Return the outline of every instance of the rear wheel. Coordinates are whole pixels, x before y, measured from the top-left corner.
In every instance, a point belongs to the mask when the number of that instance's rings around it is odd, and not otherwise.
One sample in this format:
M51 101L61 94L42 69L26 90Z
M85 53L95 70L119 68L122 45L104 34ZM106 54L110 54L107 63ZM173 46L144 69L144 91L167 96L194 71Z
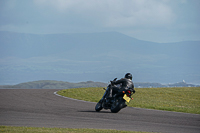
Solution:
M123 108L124 102L122 99L115 99L112 105L111 106L111 112L113 113L117 113Z
M102 108L102 104L101 100L96 104L95 109L98 113L100 110L102 110L103 106Z

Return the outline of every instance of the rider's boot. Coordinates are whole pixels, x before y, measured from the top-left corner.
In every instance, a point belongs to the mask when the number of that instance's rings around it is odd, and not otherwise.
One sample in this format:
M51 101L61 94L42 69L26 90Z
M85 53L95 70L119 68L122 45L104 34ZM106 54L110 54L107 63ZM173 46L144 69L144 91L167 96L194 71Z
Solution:
M110 103L110 102L112 98L112 91L111 87L108 91L109 94L107 95L106 100L107 98L106 102L109 103Z

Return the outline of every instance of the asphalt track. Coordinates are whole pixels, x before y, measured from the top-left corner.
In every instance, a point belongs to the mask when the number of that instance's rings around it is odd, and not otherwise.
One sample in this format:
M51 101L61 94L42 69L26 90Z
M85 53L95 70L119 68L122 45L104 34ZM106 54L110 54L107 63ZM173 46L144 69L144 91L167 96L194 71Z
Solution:
M200 115L194 114L180 113L174 112L162 111L143 109L128 107L122 110L118 113L112 113L108 110L104 110L100 112L95 112L94 107L96 103L87 102L81 101L60 97L54 94L54 92L59 90L51 89L0 89L0 125L15 126L48 127L75 128L86 128L109 129L123 130L138 131L159 132L168 133L200 133Z

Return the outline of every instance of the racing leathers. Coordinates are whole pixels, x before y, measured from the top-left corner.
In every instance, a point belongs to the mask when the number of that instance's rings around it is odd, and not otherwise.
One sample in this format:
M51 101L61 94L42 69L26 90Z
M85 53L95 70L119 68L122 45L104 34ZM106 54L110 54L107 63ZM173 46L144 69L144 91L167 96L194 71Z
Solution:
M115 81L111 81L111 83L113 86L110 90L110 94L109 96L110 98L114 95L112 94L116 94L116 93L128 90L131 90L131 92L135 93L134 86L134 85L131 79L123 78L122 79ZM120 85L118 88L117 85Z

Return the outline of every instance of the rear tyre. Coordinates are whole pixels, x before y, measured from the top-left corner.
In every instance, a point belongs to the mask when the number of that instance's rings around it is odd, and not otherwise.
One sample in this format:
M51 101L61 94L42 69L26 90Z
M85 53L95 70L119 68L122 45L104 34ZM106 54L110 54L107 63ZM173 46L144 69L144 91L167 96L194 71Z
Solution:
M112 105L111 106L111 112L113 113L117 113L123 108L124 102L122 99L115 99Z
M95 108L96 112L98 112L103 109L102 105L101 100L96 104Z

